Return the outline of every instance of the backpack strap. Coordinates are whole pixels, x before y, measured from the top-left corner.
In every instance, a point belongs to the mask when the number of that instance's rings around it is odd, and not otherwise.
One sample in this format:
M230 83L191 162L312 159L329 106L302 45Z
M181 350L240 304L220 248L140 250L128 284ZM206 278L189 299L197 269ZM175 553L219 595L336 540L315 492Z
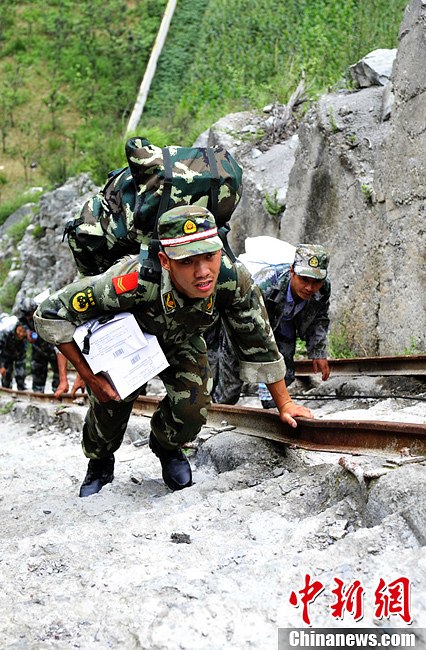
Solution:
M218 208L218 202L219 190L220 178L214 150L210 147L206 149L211 175L211 188L210 192L211 196L211 203L210 210L216 219Z
M173 182L173 167L170 152L168 147L164 147L162 150L164 169L164 175L163 190L154 225L152 236L147 250L141 250L140 255L140 277L144 280L155 281L159 281L161 274L161 265L158 258L158 252L160 248L158 237L158 219L168 208Z
M173 182L173 169L171 155L168 147L164 147L162 150L164 169L164 175L163 190L157 214L153 236L157 238L157 223L158 219L168 208Z
M228 233L230 230L230 225L226 224L218 229L218 234L222 242L225 251L227 255L233 263L236 262L237 259L231 248L227 238Z

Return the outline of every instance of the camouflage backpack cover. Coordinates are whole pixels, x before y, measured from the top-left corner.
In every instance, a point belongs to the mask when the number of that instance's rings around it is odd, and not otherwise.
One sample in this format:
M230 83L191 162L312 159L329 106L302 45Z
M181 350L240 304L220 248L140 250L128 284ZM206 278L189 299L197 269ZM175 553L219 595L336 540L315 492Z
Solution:
M129 167L110 172L108 181L101 190L84 204L78 217L67 224L65 233L79 271L84 275L93 275L103 272L124 255L140 253L146 276L151 278L157 267L156 224L159 216L167 210L179 205L197 204L206 207L213 213L221 235L224 240L229 229L228 222L241 197L242 191L242 169L229 152L220 146L208 148L172 146L161 148L140 137L128 139L125 149Z

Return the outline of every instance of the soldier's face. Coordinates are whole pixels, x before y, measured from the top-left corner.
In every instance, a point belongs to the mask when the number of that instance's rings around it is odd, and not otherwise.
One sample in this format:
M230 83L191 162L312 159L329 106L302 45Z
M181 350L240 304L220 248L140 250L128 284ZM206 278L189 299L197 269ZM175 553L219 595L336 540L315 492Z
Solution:
M172 260L163 252L158 253L161 264L170 274L171 280L178 291L191 298L205 298L211 295L215 287L219 273L221 262L221 251L215 251L215 252L197 255L179 260Z
M26 338L27 336L27 331L23 326L19 325L18 325L15 331L16 335L16 337L20 340L22 340Z
M295 274L291 268L291 281L290 279L292 293L299 297L300 299L304 300L308 300L318 291L319 291L323 284L323 280L318 280L306 276L302 276Z

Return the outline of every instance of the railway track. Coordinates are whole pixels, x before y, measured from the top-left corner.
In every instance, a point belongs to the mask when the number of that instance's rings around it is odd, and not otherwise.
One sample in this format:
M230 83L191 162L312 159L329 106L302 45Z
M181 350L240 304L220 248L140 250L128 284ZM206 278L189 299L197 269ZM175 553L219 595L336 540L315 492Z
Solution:
M330 372L332 376L340 375L347 376L363 375L368 376L387 376L391 375L404 376L426 376L426 355L404 356L360 357L343 359L329 359ZM295 362L296 377L307 376L313 374L312 365L312 361L308 360L299 360Z
M356 454L377 453L405 455L407 462L414 457L418 459L424 456L426 461L426 424L365 420L345 420L297 418L298 426L295 430L281 422L277 412L259 408L212 404L208 410L207 425L219 431L230 430L246 435L264 438L285 445L313 451L321 451ZM63 396L60 403L49 393L42 394L1 388L0 395L7 397L62 406L71 405L74 401L69 394ZM134 405L134 412L142 416L150 417L158 405L161 397L139 396ZM87 404L87 396L79 396L78 403Z

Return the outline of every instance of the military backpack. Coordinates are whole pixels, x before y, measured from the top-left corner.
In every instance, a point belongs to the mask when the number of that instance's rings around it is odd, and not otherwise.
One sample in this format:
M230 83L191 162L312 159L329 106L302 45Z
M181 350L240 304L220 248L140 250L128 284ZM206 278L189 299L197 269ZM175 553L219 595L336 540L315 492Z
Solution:
M196 204L208 208L214 216L221 236L228 251L232 255L226 241L230 218L241 197L242 191L242 169L229 152L220 146L204 148L172 146L161 148L140 137L133 137L127 141L125 148L128 167L110 172L105 186L84 204L78 217L67 224L64 234L67 238L78 269L83 275L94 275L105 271L120 258L127 254L140 254L142 276L152 280L160 271L157 255L158 246L156 223L160 215L167 210L180 205Z

